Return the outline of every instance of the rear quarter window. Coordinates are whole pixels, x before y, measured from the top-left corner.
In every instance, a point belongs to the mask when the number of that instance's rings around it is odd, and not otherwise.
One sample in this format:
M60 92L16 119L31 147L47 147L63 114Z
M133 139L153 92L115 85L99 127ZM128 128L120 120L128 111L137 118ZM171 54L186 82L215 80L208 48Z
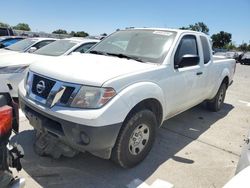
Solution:
M207 38L203 36L200 36L201 41L202 45L203 53L204 60L204 64L206 64L211 60L210 51L210 50Z

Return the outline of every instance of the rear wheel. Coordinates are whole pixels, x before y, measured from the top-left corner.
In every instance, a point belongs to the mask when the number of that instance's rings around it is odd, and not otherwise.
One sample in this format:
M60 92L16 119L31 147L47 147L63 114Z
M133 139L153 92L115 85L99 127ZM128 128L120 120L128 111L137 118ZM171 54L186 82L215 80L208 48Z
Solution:
M211 100L207 102L207 106L209 110L216 112L220 110L224 102L225 97L226 93L226 89L227 89L226 83L223 82L220 87L215 97Z
M150 151L154 142L155 138L155 133L157 125L156 117L155 117L154 113L149 110L142 110L137 112L125 121L117 139L115 146L112 151L112 160L114 161L122 167L125 168L133 167L142 161L147 155Z

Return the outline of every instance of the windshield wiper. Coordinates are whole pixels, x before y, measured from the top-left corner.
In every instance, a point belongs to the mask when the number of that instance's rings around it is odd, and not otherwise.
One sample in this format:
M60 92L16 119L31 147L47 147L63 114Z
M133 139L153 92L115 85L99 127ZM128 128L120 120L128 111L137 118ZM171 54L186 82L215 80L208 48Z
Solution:
M107 53L107 55L114 56L121 58L131 59L139 62L145 62L140 58L136 57L123 54L119 53L120 54L112 53Z
M92 50L87 53L89 53L101 55L106 55L113 56L121 58L132 59L139 62L144 62L143 60L137 57L127 55L119 53L120 54L112 53L104 52L102 51Z
M101 55L107 55L107 53L102 51L92 50L87 53L89 53Z

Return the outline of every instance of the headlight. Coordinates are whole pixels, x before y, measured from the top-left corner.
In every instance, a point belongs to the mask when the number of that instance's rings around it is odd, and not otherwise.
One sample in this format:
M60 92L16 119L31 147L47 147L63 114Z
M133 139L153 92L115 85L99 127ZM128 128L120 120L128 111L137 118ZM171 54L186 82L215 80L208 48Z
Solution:
M96 87L82 86L81 88L75 97L70 106L72 107L85 108L99 108L101 107L108 102L111 98L115 96L116 94L115 90L112 88L100 88Z
M15 73L20 73L24 71L28 66L29 65L20 65L16 66L10 66L0 67L0 74L4 74Z

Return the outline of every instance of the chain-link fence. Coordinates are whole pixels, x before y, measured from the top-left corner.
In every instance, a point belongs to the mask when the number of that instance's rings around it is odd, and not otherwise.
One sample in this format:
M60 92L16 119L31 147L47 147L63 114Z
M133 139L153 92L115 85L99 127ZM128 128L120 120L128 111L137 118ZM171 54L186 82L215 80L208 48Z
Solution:
M21 36L34 37L41 37L56 38L60 39L72 37L70 35L64 34L57 34L42 32L35 32L29 31L17 30L13 30L15 35Z

